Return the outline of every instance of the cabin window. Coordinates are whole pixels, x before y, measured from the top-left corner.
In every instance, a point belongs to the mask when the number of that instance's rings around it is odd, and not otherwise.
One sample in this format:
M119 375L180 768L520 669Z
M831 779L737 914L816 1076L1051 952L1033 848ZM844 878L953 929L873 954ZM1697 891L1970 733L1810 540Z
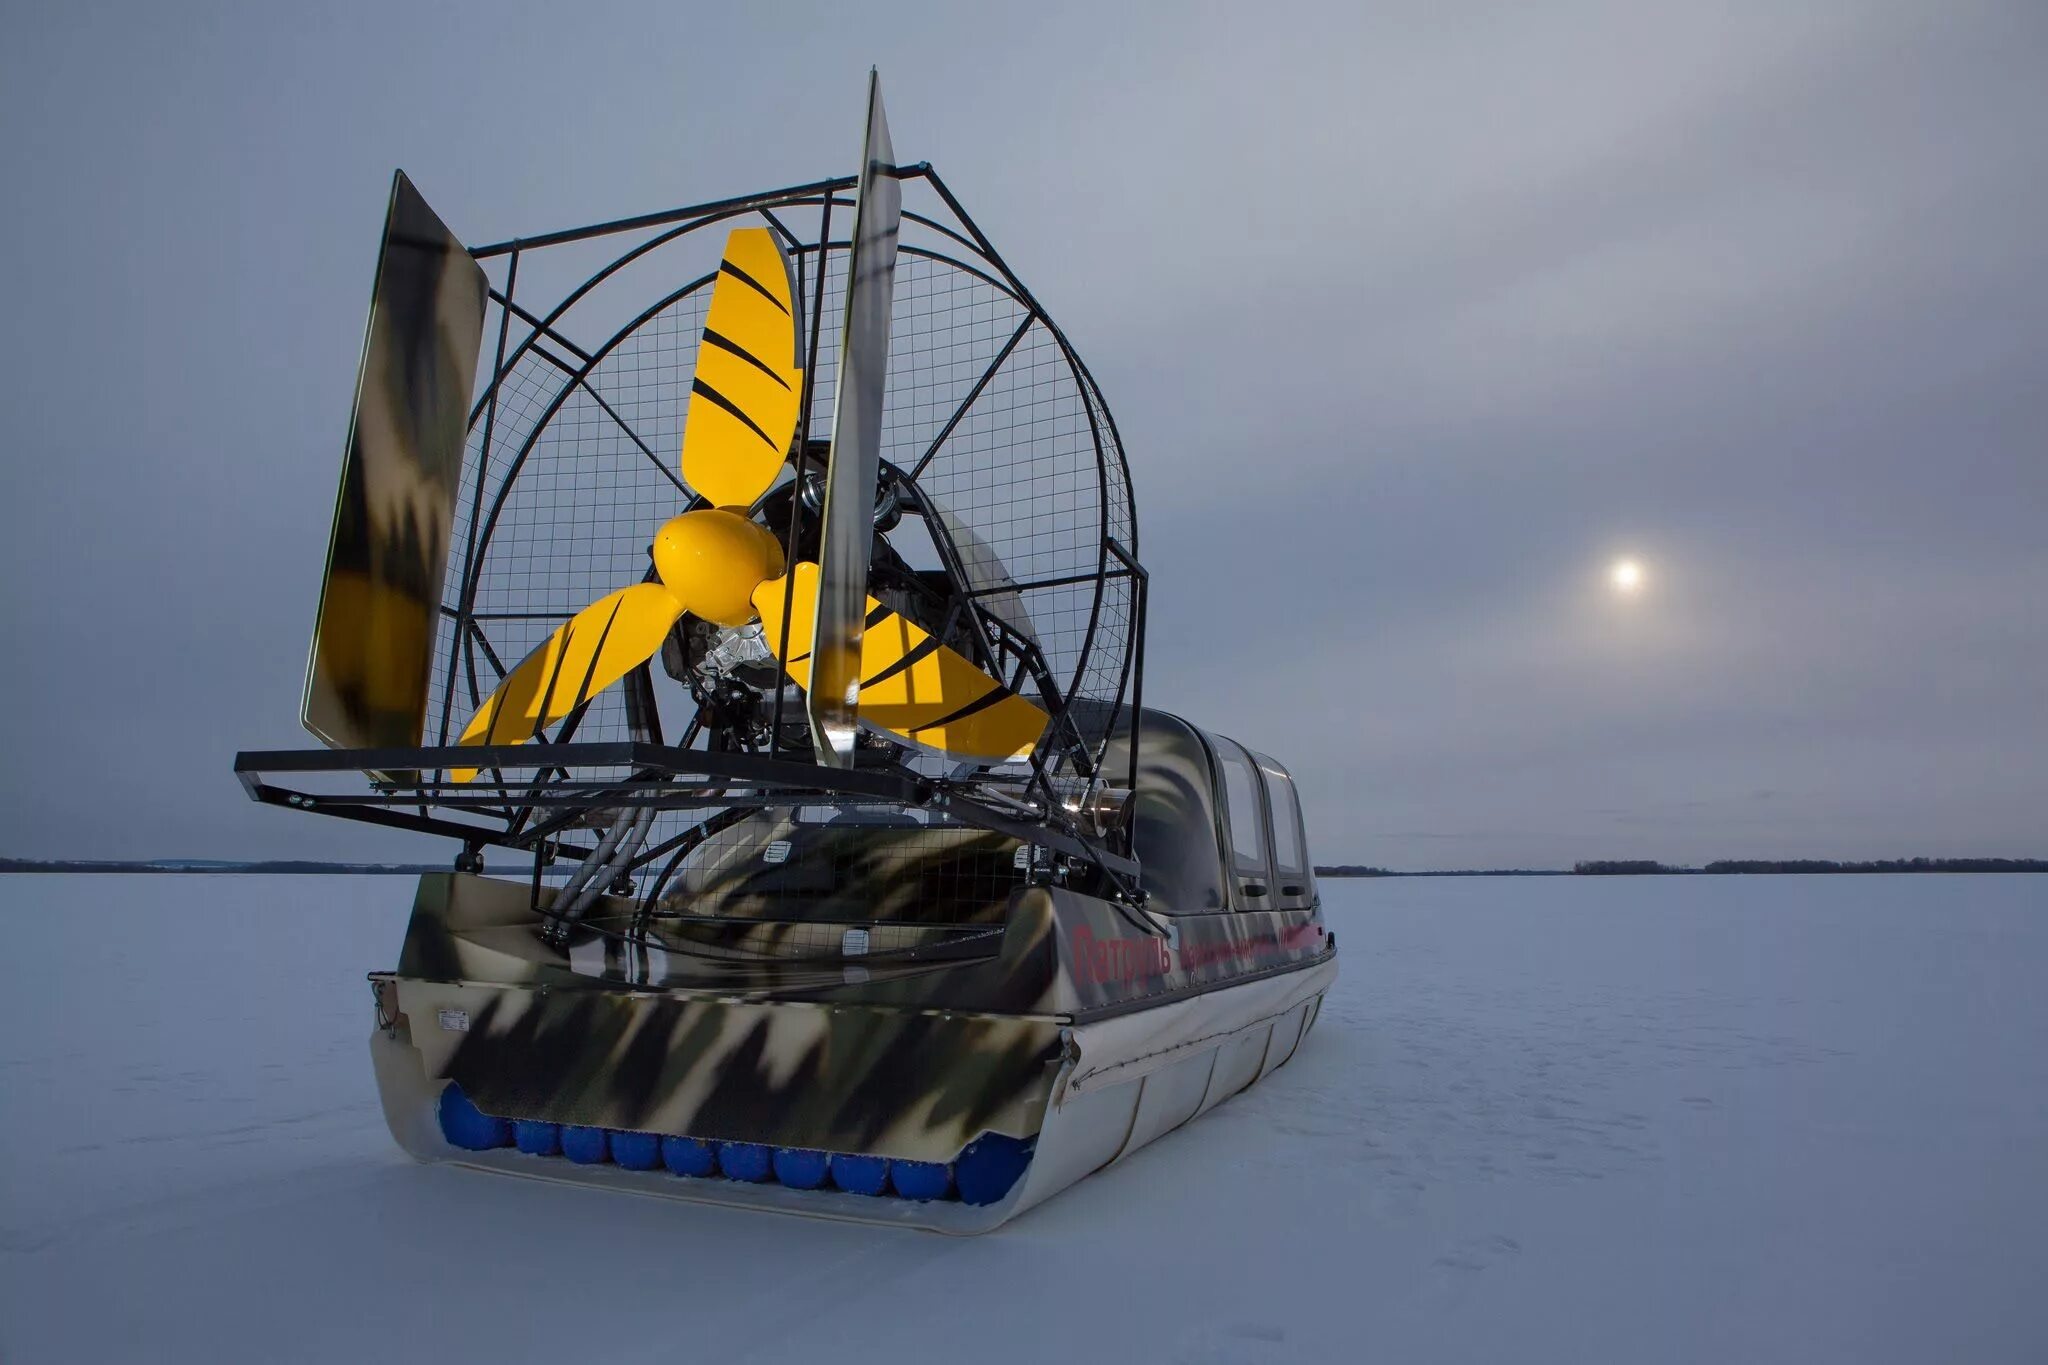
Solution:
M1307 894L1310 866L1298 794L1289 774L1278 762L1263 754L1256 754L1256 759L1266 784L1272 822L1275 874L1281 885L1279 892L1283 899Z
M1128 808L1134 851L1141 863L1141 884L1149 896L1148 911L1173 915L1214 913L1230 908L1218 779L1209 747L1198 730L1177 718L1152 711L1144 715L1137 784ZM1128 729L1115 738L1104 765L1111 773L1125 771L1131 756Z
M1262 908L1270 903L1264 815L1259 783L1253 763L1244 749L1232 741L1217 736L1215 749L1224 775L1225 802L1234 871L1247 908Z

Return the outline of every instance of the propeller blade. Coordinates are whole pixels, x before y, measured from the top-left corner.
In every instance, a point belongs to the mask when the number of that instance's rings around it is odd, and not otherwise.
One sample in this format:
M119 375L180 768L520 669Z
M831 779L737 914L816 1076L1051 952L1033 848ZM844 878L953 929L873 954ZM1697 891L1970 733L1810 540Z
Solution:
M831 451L827 468L819 557L822 564L813 635L804 636L816 658L818 686L807 690L807 711L819 760L831 766L850 766L862 671L866 586L872 549L892 303L902 197L877 76L871 68L868 108L849 259L849 276L836 387Z
M796 429L803 390L801 335L790 261L769 228L738 228L729 233L697 357L682 439L681 473L691 489L718 507L748 507L771 486L788 453Z
M869 596L861 644L858 720L962 762L992 763L1023 757L1035 747L1049 720L1044 710L1014 692L916 625ZM806 642L810 639L819 566L808 562L795 565L788 638L792 654L782 664L792 680L809 691L812 656ZM783 604L789 577L762 583L752 597L770 650L779 650L783 639Z
M578 612L512 670L465 728L458 744L521 744L654 655L684 608L659 582L644 582L611 594ZM453 769L449 777L460 784L475 779L476 769Z

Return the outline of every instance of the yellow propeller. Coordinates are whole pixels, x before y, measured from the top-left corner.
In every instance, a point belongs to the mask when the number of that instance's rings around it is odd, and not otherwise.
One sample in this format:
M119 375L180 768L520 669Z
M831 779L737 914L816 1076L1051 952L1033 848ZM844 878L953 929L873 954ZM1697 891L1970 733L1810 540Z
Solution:
M859 719L957 759L994 762L1027 756L1048 723L1044 711L870 596L860 655ZM801 561L792 571L795 582L788 639L795 652L782 663L792 680L809 690L810 658L807 643L812 637L819 565ZM782 639L783 578L758 586L752 597L772 649Z
M730 628L762 618L771 650L780 646L786 581L784 551L772 533L751 519L750 506L771 487L789 451L804 396L796 303L788 258L767 228L740 228L729 233L700 344L682 440L681 467L685 482L717 506L679 514L658 529L652 548L656 579L618 590L577 613L515 667L475 714L457 741L463 745L522 743L652 657L685 611ZM860 719L955 759L990 763L1028 754L1048 723L1045 712L871 597L861 648ZM808 562L795 565L794 619L786 636L795 653L782 663L794 682L807 688L818 569ZM471 782L476 769L454 769L452 781Z
M682 441L681 472L687 485L718 507L746 508L770 488L784 461L797 426L803 389L799 327L788 258L768 228L741 228L729 233L699 349Z

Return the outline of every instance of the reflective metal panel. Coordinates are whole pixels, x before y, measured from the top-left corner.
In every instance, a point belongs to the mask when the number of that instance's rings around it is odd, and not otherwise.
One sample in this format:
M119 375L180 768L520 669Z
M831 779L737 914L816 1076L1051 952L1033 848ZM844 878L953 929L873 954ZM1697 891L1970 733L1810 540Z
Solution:
M394 176L302 707L302 724L331 747L411 747L422 742L431 658L488 289L487 277L400 171Z
M832 766L852 766L869 566L872 548L894 277L901 210L901 187L893 174L894 156L876 74L871 71L867 122L855 212L820 549L820 573L813 642L812 684L807 693L807 709L819 758Z
M943 531L950 539L971 588L978 594L977 603L1035 645L1039 639L1015 580L998 554L961 518L934 498L929 501Z

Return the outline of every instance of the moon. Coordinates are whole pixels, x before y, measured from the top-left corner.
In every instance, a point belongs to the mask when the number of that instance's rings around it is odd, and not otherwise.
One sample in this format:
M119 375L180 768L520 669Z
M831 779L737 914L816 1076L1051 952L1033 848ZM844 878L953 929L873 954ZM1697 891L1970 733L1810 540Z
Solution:
M1633 596L1640 592L1644 584L1645 575L1641 564L1633 558L1622 558L1614 562L1609 568L1609 579L1614 591L1625 596Z

